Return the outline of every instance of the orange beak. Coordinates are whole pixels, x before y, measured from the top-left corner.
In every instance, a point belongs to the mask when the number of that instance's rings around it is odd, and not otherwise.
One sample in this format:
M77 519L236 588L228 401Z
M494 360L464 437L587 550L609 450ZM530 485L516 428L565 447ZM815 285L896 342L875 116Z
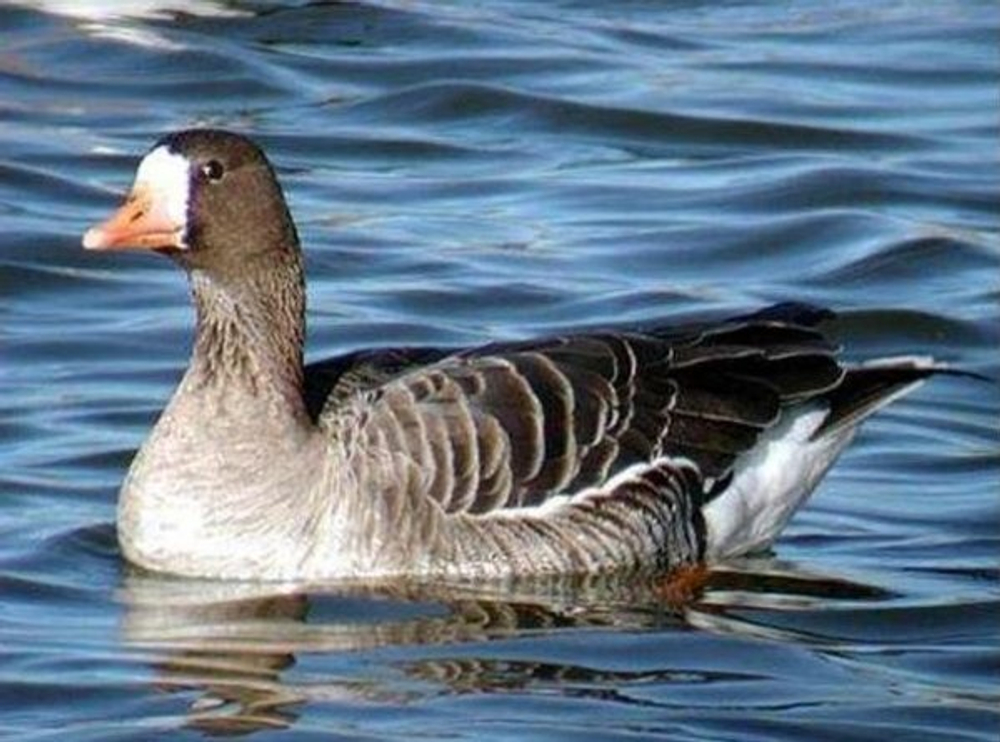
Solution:
M143 183L137 183L128 196L122 206L105 221L87 230L82 241L83 247L89 250L110 250L172 248L184 249L188 246L183 241L184 224L179 224L169 216L162 202L153 188Z

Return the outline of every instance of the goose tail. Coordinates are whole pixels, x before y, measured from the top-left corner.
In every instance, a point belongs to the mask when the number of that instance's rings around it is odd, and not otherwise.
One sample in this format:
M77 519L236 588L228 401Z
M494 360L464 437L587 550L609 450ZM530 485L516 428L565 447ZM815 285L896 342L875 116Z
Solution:
M877 411L921 385L929 376L939 373L969 375L937 364L929 357L906 356L880 359L845 369L844 377L834 388L806 402L789 404L776 425L762 435L756 446L736 462L728 484L703 505L702 511L706 528L706 558L718 560L764 550L772 544L793 514L803 505L824 475L851 440L862 422Z

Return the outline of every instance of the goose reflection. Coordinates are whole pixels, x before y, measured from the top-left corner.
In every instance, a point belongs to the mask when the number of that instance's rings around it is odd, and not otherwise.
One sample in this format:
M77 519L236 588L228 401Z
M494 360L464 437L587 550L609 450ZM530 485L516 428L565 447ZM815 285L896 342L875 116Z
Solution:
M584 628L702 630L781 638L782 632L741 616L742 609L767 607L784 610L821 609L831 601L882 600L889 595L878 588L807 574L790 565L767 560L744 560L738 568L705 573L690 590L678 592L674 579L652 574L509 582L502 585L426 585L410 583L371 585L308 586L188 580L130 569L124 576L119 596L123 604L122 638L154 668L156 688L169 693L198 693L187 709L187 725L211 735L231 735L293 726L303 708L311 703L402 704L431 693L501 692L543 684L553 688L610 687L635 680L633 672L590 669L581 664L559 664L470 656L469 649L498 639ZM363 650L399 647L399 660L379 658L391 671L374 676L358 666L368 664ZM294 670L297 660L309 655L323 655L324 678L304 677ZM655 674L663 682L675 675L690 683L691 669L669 668ZM448 645L464 648L449 655Z

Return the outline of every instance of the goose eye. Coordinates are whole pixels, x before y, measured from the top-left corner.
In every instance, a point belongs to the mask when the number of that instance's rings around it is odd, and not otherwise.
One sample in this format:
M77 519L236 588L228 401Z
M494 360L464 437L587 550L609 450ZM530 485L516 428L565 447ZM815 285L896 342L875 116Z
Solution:
M221 163L216 160L211 160L201 166L201 173L210 181L218 181L224 176L224 169Z

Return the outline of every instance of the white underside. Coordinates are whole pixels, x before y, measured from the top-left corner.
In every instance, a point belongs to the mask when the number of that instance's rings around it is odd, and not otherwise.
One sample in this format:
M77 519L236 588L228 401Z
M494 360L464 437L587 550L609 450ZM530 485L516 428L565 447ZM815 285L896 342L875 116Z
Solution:
M901 387L843 424L826 431L817 440L812 437L826 419L828 409L820 403L787 411L784 419L762 436L755 448L737 463L732 483L724 492L703 509L706 526L706 557L710 560L719 560L763 550L772 544L793 514L802 506L824 475L853 437L860 423L878 410L923 384L921 380ZM914 356L874 360L865 364L869 367L911 365L917 368L933 367L932 359Z
M761 550L772 544L790 518L805 501L837 457L852 438L856 428L850 427L812 441L812 436L826 418L827 410L819 405L786 413L786 418L765 434L753 450L737 463L732 484L703 509L707 533L706 557L711 560L719 560Z

